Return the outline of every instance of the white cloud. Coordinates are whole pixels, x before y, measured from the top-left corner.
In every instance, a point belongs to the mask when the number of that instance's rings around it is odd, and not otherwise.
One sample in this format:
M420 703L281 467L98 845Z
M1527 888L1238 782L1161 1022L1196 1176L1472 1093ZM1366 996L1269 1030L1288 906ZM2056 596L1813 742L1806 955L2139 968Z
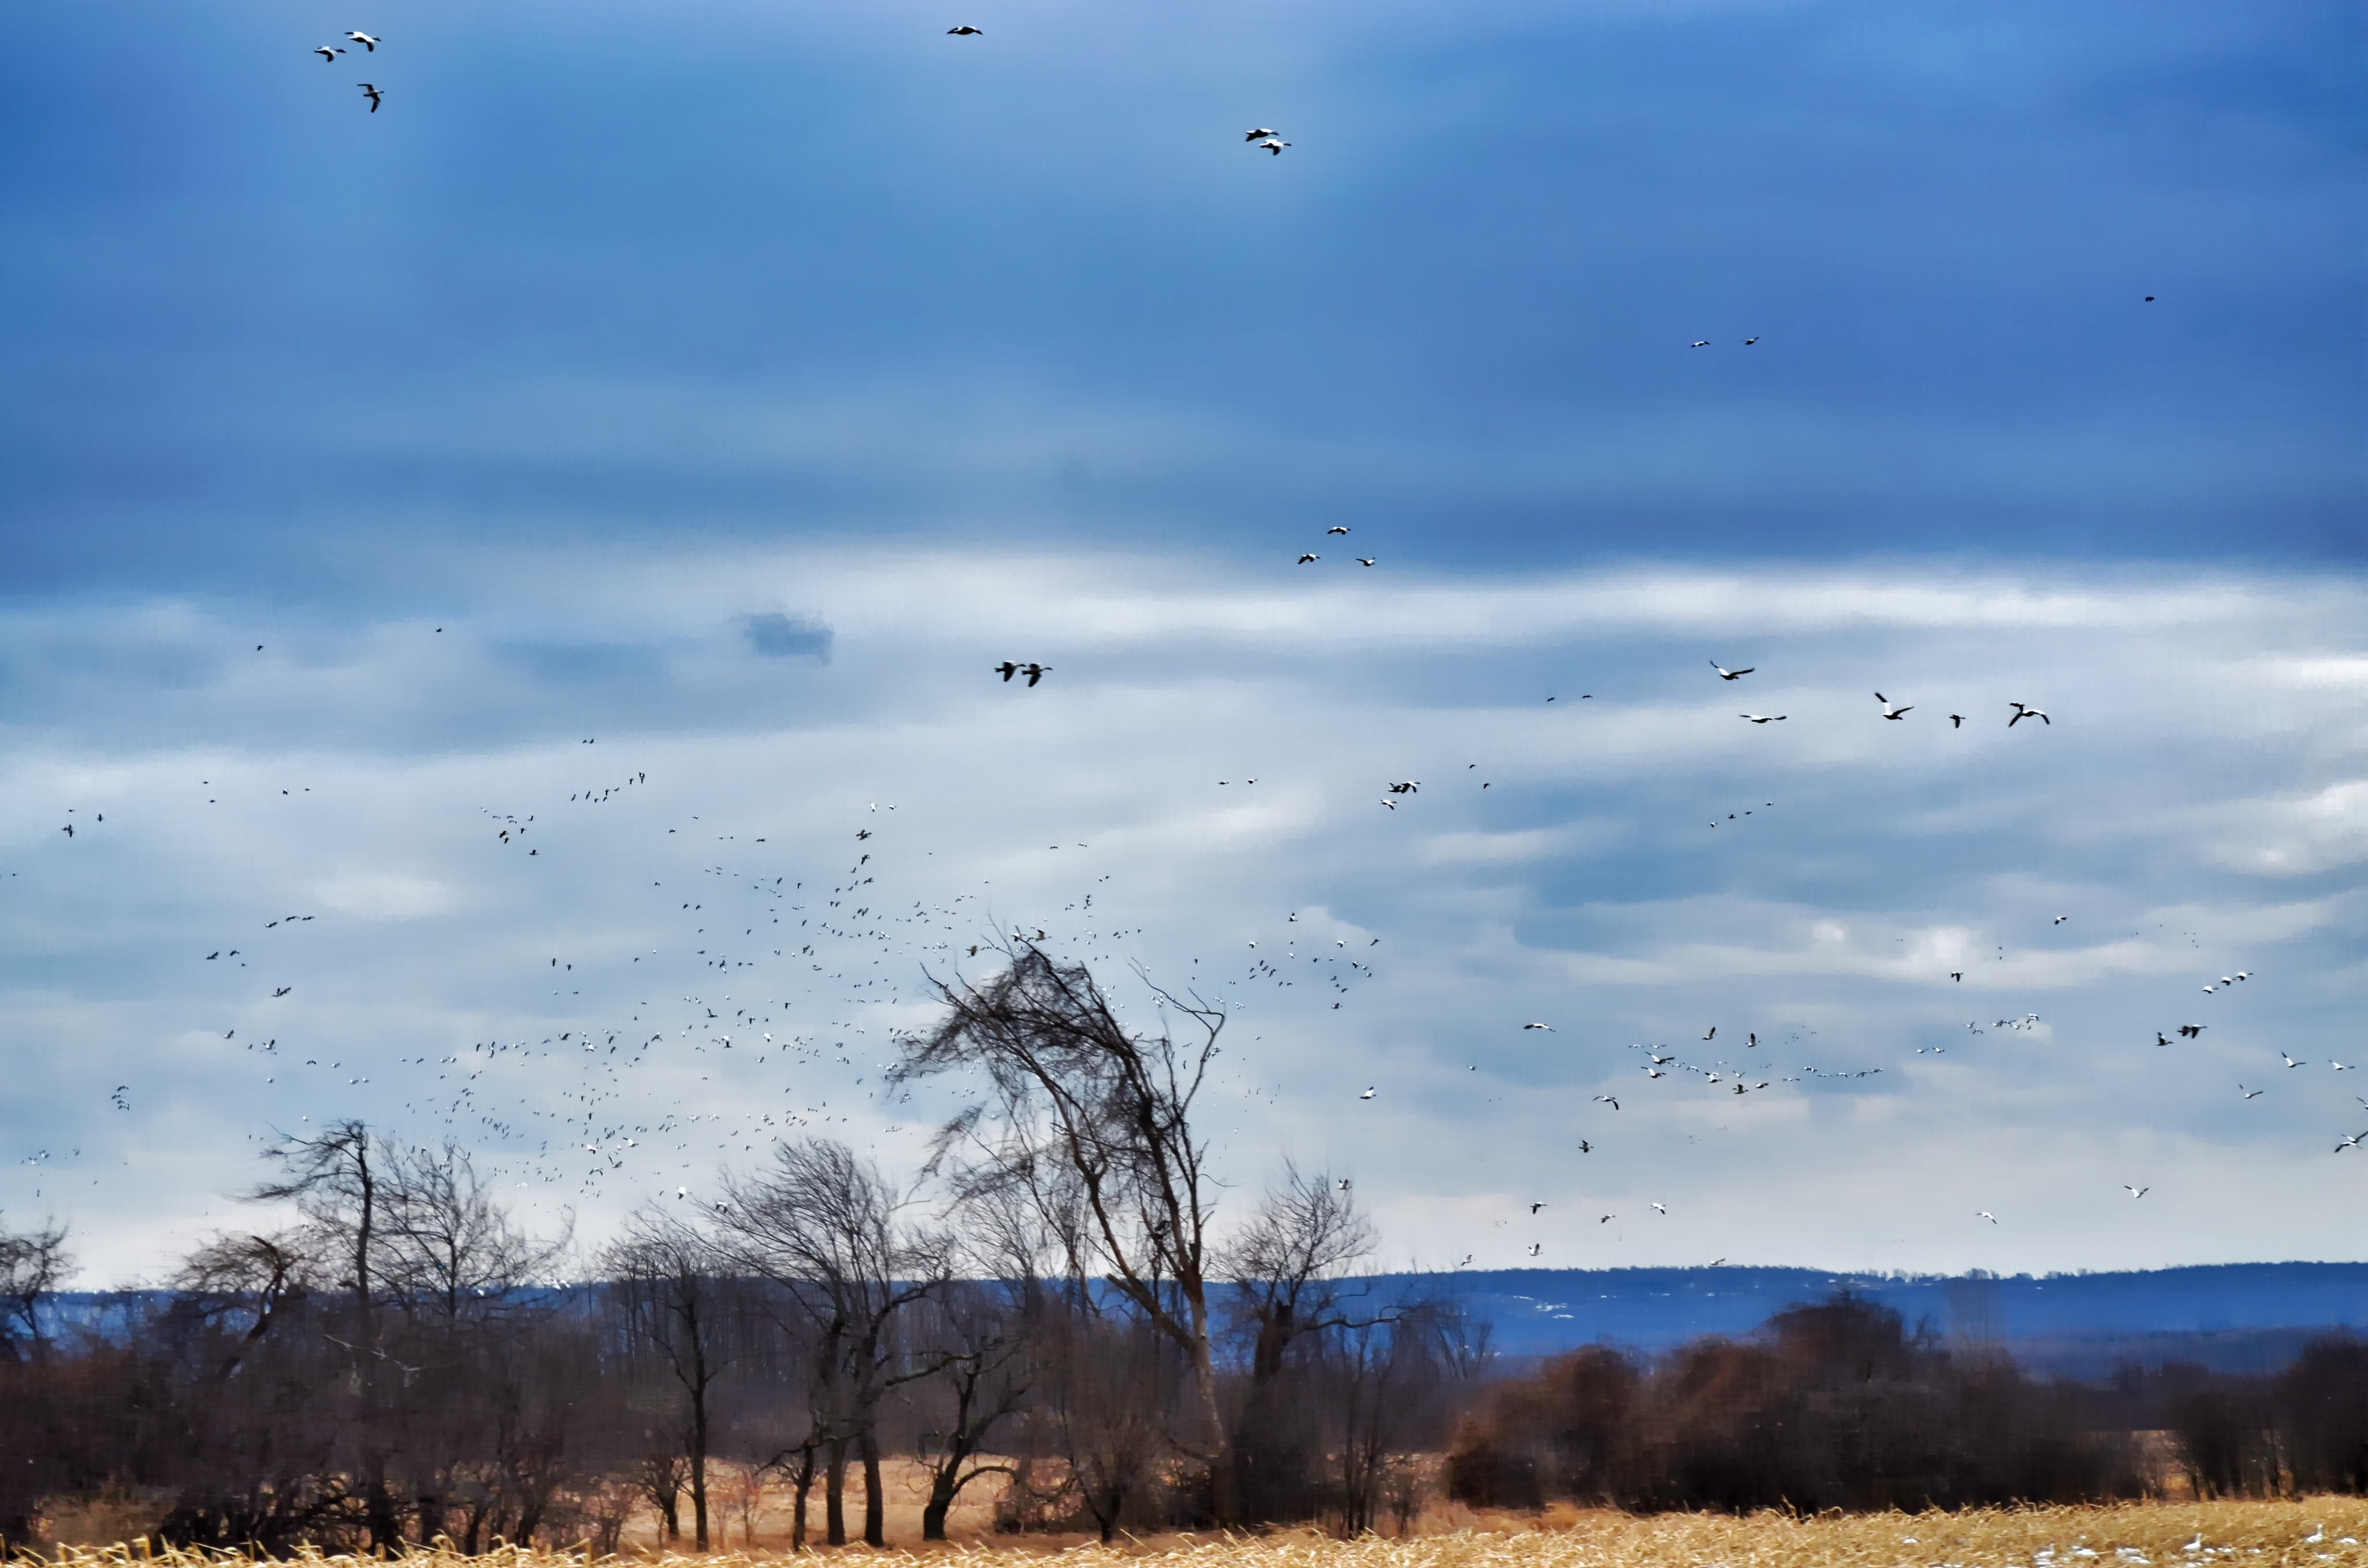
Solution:
M1020 925L1091 962L1150 1017L1130 967L1236 1007L1206 1119L1244 1188L1291 1155L1355 1175L1396 1256L1513 1262L1534 1238L1557 1263L1758 1260L1908 1267L2082 1267L2323 1251L2306 1214L2258 1213L2213 1198L2331 1140L2344 1081L2295 1073L2248 1103L2232 1085L2336 1052L2360 1004L2362 900L2309 881L2359 863L2368 807L2353 671L2368 593L2352 583L2123 574L2049 581L1913 567L1323 581L1173 560L835 551L650 560L593 551L472 562L491 609L325 631L176 603L0 615L0 650L61 676L15 711L0 759L0 973L17 1056L44 1052L0 1113L0 1207L72 1217L101 1277L151 1272L251 1177L255 1141L303 1117L363 1114L407 1136L461 1136L548 1221L574 1209L589 1237L651 1194L704 1184L786 1130L827 1130L905 1157L956 1093L928 1085L905 1108L876 1098L893 1033L929 1018L925 976L978 971L968 947ZM738 619L788 603L834 631L830 663L753 652ZM2188 1192L2175 1227L2112 1207L2123 1178ZM1639 1042L1771 1088L1644 1077ZM1567 1231L1494 1225L1505 1195L1524 1192ZM2012 1205L2020 1228L1958 1232L1929 1216ZM1669 1204L1668 1225L1580 1222L1648 1195ZM1055 673L1032 691L986 668L1000 656L1043 657ZM2006 698L2040 701L2055 723L2005 729ZM1917 704L1904 724L1876 717L1874 687ZM1732 687L1705 668L1711 656L1759 668ZM2200 985L2242 966L2260 977L2206 998ZM1746 705L1791 713L1784 725L1742 725ZM1383 784L1423 781L1384 811Z

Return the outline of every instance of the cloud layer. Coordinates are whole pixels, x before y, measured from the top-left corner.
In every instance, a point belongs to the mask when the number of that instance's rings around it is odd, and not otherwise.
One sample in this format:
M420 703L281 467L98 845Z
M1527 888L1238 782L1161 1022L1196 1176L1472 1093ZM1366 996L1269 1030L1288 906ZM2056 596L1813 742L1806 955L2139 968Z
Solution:
M135 1276L232 1212L259 1139L335 1115L472 1144L547 1221L572 1208L595 1237L633 1205L701 1191L785 1129L825 1128L905 1159L955 1090L885 1106L877 1091L894 1030L928 1021L927 976L981 972L968 948L1019 926L1110 977L1147 1025L1155 1004L1132 973L1225 1002L1227 1056L1203 1117L1244 1196L1289 1157L1353 1176L1399 1263L1737 1261L1925 1268L2111 1267L2326 1254L2319 1205L2259 1203L2268 1189L2341 1193L2367 1177L2332 1145L2368 1123L2347 1062L2363 982L2361 867L2368 858L2368 591L2349 578L1888 566L1459 575L1332 564L1107 552L819 550L488 551L446 562L447 612L326 623L254 605L135 597L0 616L11 716L0 754L0 1006L17 1088L0 1109L0 1209L71 1217L97 1278ZM771 656L756 627L778 627L827 658ZM988 668L1007 657L1053 666L1033 691ZM2046 708L2053 722L2006 727L2011 700ZM1885 723L1874 689L1914 710Z

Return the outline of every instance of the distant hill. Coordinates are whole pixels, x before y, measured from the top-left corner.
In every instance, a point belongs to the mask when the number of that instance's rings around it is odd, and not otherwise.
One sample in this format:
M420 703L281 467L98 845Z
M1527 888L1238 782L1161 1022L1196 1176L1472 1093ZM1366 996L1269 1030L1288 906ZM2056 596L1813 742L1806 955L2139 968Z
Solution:
M1447 1293L1494 1324L1495 1348L1512 1358L1546 1355L1600 1341L1652 1353L1702 1335L1745 1335L1776 1312L1848 1289L1878 1301L1947 1336L2000 1344L2033 1368L2069 1376L2101 1377L2118 1360L2195 1359L2231 1372L2270 1370L2289 1361L2312 1331L2345 1326L2368 1332L2368 1263L2295 1263L2191 1267L2152 1271L1998 1277L1866 1275L1779 1267L1538 1269L1381 1276L1367 1281L1378 1293Z

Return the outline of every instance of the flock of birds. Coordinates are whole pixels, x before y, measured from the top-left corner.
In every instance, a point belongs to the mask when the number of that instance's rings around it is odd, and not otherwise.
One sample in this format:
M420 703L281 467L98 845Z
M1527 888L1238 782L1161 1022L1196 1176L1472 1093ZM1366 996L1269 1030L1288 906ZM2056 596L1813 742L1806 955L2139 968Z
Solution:
M521 809L484 809L486 847L544 867L546 849L577 866L598 862L615 829L629 827L689 861L643 890L615 890L629 921L668 933L646 951L543 955L552 1027L370 1064L346 1051L292 1043L315 1027L305 1015L250 1011L218 1038L253 1055L267 1092L353 1091L381 1118L396 1108L470 1146L502 1152L510 1176L586 1200L662 1174L677 1201L691 1201L690 1174L719 1153L754 1155L792 1131L843 1127L877 1094L897 1033L928 1014L925 973L947 974L967 960L1053 941L1099 967L1133 957L1123 944L1142 934L1097 911L1108 875L1068 903L1064 937L993 918L986 886L938 903L879 887L892 862L904 876L928 878L930 851L890 803L872 801L848 827L845 863L819 878L766 834L720 826L651 801L646 769L602 770L556 798ZM1380 978L1372 959L1383 937L1323 915L1288 912L1279 946L1250 939L1242 967L1226 973L1192 960L1190 986L1245 1024L1274 1003L1340 1012ZM1636 1042L1636 1092L1663 1096L1689 1086L1737 1102L1793 1085L1856 1084L1884 1074L1884 1065L1822 1066L1796 1050L1816 1032L1802 1025L1764 1040L1759 1026L1726 1029L1727 1057ZM200 964L273 969L250 1008L300 1007L298 965L321 915L288 910L209 947ZM1035 688L1053 670L1039 660L1002 659L989 673ZM1425 798L1423 780L1405 777L1383 783L1381 802L1391 811ZM2242 967L2200 985L2207 997L2250 986L2257 972ZM2205 1022L2150 1030L2155 1047L2201 1040ZM1964 1028L2033 1033L2042 1020L2029 1013ZM1880 719L1897 723L1916 709L1876 692ZM1518 1024L1519 1036L1554 1037L1556 1023L1537 1017ZM116 1112L133 1111L134 1085L117 1084L108 1097ZM1282 1085L1245 1083L1244 1101L1280 1098ZM1618 1114L1624 1096L1607 1085L1590 1102ZM1599 1131L1574 1140L1582 1159L1606 1148ZM1538 1221L1553 1200L1532 1198L1514 1218ZM1723 685L1759 673L1709 662ZM2045 714L2018 700L2007 725ZM1694 1044L1716 1048L1723 1026L1712 1023ZM2002 1224L1995 1207L1969 1210L1980 1223ZM1355 1090L1361 1104L1383 1098L1381 1084ZM2365 1131L2341 1139L2339 1154L2368 1142ZM1082 843L1047 845L1048 855L1089 849ZM313 798L310 789L279 790L290 803ZM2122 1190L2141 1200L2153 1186L2131 1181ZM1529 1239L1524 1256L1542 1258L1546 1242ZM1598 1228L1618 1221L1616 1208L1594 1215ZM2280 1052L2285 1072L2313 1065ZM2246 1103L2266 1090L2239 1083Z

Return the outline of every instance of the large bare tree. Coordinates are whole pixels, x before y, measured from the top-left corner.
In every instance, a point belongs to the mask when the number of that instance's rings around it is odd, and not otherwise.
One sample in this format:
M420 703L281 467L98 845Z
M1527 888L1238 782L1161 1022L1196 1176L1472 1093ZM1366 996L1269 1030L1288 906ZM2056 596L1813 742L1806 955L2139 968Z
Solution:
M905 1220L907 1205L875 1165L834 1141L816 1139L779 1143L772 1167L749 1178L729 1180L718 1221L727 1250L748 1269L774 1282L816 1332L816 1422L824 1440L826 1540L833 1546L845 1544L844 1484L849 1455L863 1466L866 1494L863 1540L874 1547L884 1545L884 1495L878 1423L882 1400L900 1375L894 1328L898 1313L939 1287L946 1274L947 1244Z
M681 1223L659 1215L643 1214L634 1218L625 1235L604 1254L604 1266L624 1312L635 1345L654 1349L677 1390L680 1403L675 1432L682 1470L676 1471L673 1454L659 1461L661 1511L670 1516L677 1474L687 1483L692 1503L695 1548L702 1552L710 1548L710 1462L713 1420L713 1386L723 1369L724 1333L720 1257L706 1238Z
M971 1192L1003 1187L1031 1194L1065 1245L1075 1278L1099 1278L1185 1354L1190 1368L1198 1434L1190 1450L1208 1470L1212 1507L1222 1524L1236 1519L1229 1436L1221 1408L1212 1338L1210 1224L1216 1202L1206 1142L1191 1129L1190 1111L1216 1054L1225 1015L1213 1006L1156 990L1163 1009L1186 1021L1186 1038L1130 1030L1085 966L1060 963L1031 942L1018 939L1006 948L1007 967L985 984L936 982L949 1014L934 1031L904 1040L893 1084L959 1070L984 1075L989 1096L949 1124L940 1135L940 1152L962 1151L959 1186Z

